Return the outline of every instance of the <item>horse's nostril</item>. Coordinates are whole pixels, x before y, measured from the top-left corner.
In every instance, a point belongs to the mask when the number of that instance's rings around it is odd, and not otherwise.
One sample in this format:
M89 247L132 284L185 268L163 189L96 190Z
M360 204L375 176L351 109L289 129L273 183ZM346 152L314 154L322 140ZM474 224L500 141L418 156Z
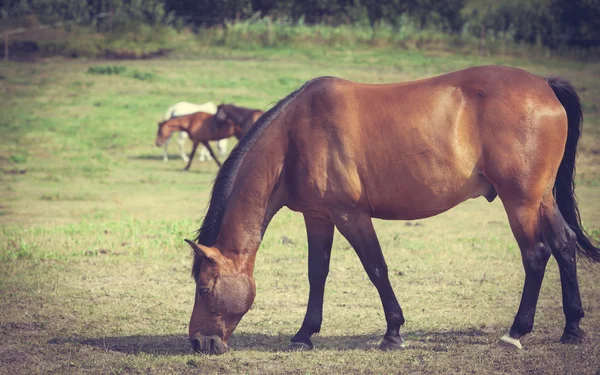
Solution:
M217 355L222 354L228 351L227 345L217 336L206 336L199 335L190 338L190 342L192 347L195 352L200 353Z
M201 343L199 339L197 338L192 338L190 340L192 347L195 352L200 352L201 350Z

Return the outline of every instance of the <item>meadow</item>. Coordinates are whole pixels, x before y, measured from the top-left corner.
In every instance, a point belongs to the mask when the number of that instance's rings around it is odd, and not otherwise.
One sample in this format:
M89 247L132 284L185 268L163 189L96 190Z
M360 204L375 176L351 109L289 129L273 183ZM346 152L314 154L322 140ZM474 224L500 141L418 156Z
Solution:
M375 349L386 327L379 298L350 245L336 232L325 298L323 327L312 352L286 352L287 344L302 322L308 295L306 239L302 216L284 208L270 224L259 251L255 274L258 293L253 307L242 320L230 342L232 351L219 357L193 354L187 339L187 326L193 303L195 284L190 276L191 252L183 238L193 238L207 206L217 165L195 161L187 174L172 141L170 162L162 162L162 150L154 146L156 124L168 106L178 101L229 103L266 110L278 100L314 76L332 75L369 83L406 81L477 65L498 64L520 67L541 75L563 75L572 81L580 93L586 116L579 150L577 189L584 226L597 241L600 237L600 64L558 59L529 59L375 48L355 50L334 47L233 49L213 46L178 52L167 58L127 61L50 58L26 63L0 62L0 373L48 373L353 374L465 374L469 373L600 374L600 266L580 263L580 287L586 315L581 324L590 339L579 345L558 344L564 323L556 261L550 259L538 306L534 331L523 340L524 350L516 353L497 347L496 342L509 329L518 306L524 275L519 252L500 201L471 200L435 218L409 222L375 220L375 225L390 270L391 280L407 320L403 330L408 347L402 351L382 352Z

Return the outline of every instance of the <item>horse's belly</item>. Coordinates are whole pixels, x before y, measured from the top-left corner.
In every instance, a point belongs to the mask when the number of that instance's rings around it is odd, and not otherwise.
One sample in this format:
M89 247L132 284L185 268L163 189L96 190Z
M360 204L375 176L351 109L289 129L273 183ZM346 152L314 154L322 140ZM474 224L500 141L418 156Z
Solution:
M378 189L377 193L367 191L367 197L373 217L392 220L414 220L434 216L450 209L468 199L484 196L491 201L495 195L495 190L489 181L481 174L475 172L466 178L458 175L451 176L451 173L422 181L405 178L398 178L392 189Z

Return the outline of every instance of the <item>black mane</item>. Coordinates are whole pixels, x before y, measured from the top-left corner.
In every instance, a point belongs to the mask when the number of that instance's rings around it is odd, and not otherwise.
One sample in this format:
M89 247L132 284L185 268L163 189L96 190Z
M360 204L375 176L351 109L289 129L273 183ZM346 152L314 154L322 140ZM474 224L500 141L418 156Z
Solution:
M309 81L299 88L281 100L272 108L261 116L234 148L220 169L214 182L209 207L201 226L197 232L196 242L205 246L212 246L215 244L220 232L221 225L228 199L233 189L237 174L244 157L252 146L257 140L279 112L307 86L312 81ZM192 269L192 276L197 280L200 270L201 258L194 256L194 261Z

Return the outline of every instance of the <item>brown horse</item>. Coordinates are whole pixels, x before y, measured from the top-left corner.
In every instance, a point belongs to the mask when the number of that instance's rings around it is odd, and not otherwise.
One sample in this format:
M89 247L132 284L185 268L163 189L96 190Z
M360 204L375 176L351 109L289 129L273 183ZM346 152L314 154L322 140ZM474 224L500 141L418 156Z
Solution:
M239 140L246 133L240 127L230 121L225 121L224 125L215 130L212 129L213 115L203 112L197 112L189 115L178 116L158 123L158 130L156 140L156 146L161 147L169 138L174 131L185 131L189 136L193 143L193 147L191 155L187 165L183 170L189 170L197 148L201 142L209 151L211 155L220 168L221 164L207 141L216 140L236 136Z
M555 256L560 270L566 325L560 342L580 342L585 336L578 323L584 314L576 275L576 252L598 263L600 250L593 245L582 228L573 188L577 144L581 134L582 112L579 99L572 85L560 78L543 78L515 68L489 66L472 68L437 77L399 84L367 85L330 77L314 79L282 100L256 123L233 151L218 174L207 213L195 242L187 240L195 252L192 273L196 282L195 302L189 326L189 337L194 351L219 354L228 350L227 341L241 318L251 307L256 293L253 272L257 250L271 217L284 205L304 215L308 237L309 302L303 324L291 341L290 349L312 349L311 335L320 331L324 289L335 227L351 243L380 296L388 325L379 348L392 349L404 346L399 330L404 321L403 313L391 287L386 265L371 219L410 220L435 216L470 198L483 196L490 202L498 195L503 202L512 230L520 248L526 274L521 303L509 333L499 341L504 346L522 348L519 339L531 331L540 288L549 256Z
M229 104L222 104L217 107L217 111L214 118L213 129L216 130L222 126L226 126L227 121L231 121L241 128L242 131L247 132L250 128L264 113L263 111L255 109L250 109Z

